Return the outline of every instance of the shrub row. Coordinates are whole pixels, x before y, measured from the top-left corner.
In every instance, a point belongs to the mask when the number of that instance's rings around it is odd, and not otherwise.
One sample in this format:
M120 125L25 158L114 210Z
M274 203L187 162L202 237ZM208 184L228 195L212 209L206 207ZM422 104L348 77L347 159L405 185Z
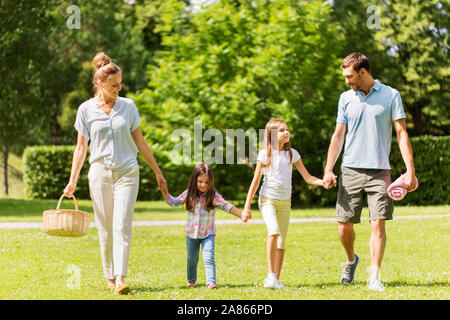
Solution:
M449 204L450 164L449 158L450 146L450 137L423 136L411 139L417 176L419 180L419 189L407 195L399 204L413 204L420 205ZM55 199L59 198L69 180L74 146L40 146L27 148L23 154L24 178L28 195L33 198L48 198ZM212 165L215 175L215 185L225 198L239 200L244 200L253 175L253 168L245 165ZM336 199L337 189L327 191L321 188L306 185L298 173L294 172L293 185L293 204L321 205L334 206ZM155 157L168 183L169 191L175 196L185 190L194 165L174 165L166 157L154 150ZM138 200L161 200L162 196L157 188L154 172L139 155L138 160L140 168L140 187ZM395 139L393 139L390 158L392 179L394 180L405 171L405 166ZM87 174L89 169L88 154L77 184L76 197L82 199L89 199L89 194ZM314 167L324 167L322 162ZM321 173L311 173L320 177ZM338 172L337 164L334 173Z
M415 191L407 194L405 198L398 203L402 204L421 205L444 204L449 204L450 164L450 136L437 137L433 136L423 136L419 137L411 138L411 143L414 155L414 162L417 176L419 183L419 188ZM391 170L391 175L393 182L402 172L403 174L406 170L396 139L393 139L390 158Z

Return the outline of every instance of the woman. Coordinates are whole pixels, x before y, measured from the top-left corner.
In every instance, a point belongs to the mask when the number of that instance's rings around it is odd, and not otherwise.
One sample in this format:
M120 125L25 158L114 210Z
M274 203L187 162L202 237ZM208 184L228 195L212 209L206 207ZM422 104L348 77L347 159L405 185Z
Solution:
M78 110L75 125L78 132L77 145L74 152L70 180L64 191L65 197L71 197L76 187L77 180L85 159L90 139L90 155L89 186L96 222L98 228L104 274L108 281L108 290L114 290L114 294L128 294L130 289L124 282L127 272L131 238L132 220L139 187L139 169L137 161L137 150L141 153L144 159L155 172L158 185L158 189L166 188L166 182L140 129L140 117L136 106L132 100L118 96L121 86L122 77L120 68L104 53L100 51L93 60L96 69L93 80L95 92L95 96L81 104Z

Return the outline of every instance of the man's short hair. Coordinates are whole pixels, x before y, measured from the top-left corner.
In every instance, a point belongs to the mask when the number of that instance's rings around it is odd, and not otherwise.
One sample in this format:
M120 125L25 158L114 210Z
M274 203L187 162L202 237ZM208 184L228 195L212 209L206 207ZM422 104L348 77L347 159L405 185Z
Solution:
M348 68L346 67L352 66L354 71L359 72L361 68L362 68L366 69L370 74L370 66L369 59L365 56L359 52L355 52L350 54L343 60L342 65L343 68Z

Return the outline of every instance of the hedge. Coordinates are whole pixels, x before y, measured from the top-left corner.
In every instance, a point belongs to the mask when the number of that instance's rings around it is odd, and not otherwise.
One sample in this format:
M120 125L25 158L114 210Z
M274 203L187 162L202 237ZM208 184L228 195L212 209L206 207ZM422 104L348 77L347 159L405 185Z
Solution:
M23 156L24 178L27 196L40 199L57 199L62 195L63 191L69 180L70 176L73 153L76 146L34 146L25 148ZM158 200L162 199L161 193L157 188L156 180L153 171L139 155L138 160L140 170L140 184L138 200ZM164 165L160 165L171 190L180 190L180 186L188 185L185 177L189 177L194 167L184 166L176 167L176 170L164 170ZM90 199L88 181L89 161L89 149L77 182L77 187L74 194L79 199ZM159 164L167 161L159 161L158 156L155 155Z
M73 154L75 146L34 146L25 148L23 156L23 177L26 188L27 195L32 198L51 199L58 199L62 194L64 189L69 181ZM90 199L87 174L89 169L88 155L80 173L75 194L78 199Z
M417 176L419 180L419 189L407 195L399 204L424 205L449 204L450 165L449 156L450 148L450 136L440 137L422 136L411 139ZM74 146L40 146L36 147L28 147L23 154L24 174L24 180L28 196L32 198L43 198L58 199L62 193L69 180ZM244 201L253 176L253 168L245 165L212 165L215 175L215 185L225 198ZM295 171L293 181L293 205L300 204L327 206L335 206L337 188L327 191L322 188L306 185L299 173ZM174 195L181 193L186 187L194 165L173 165L168 158L154 150L155 157L168 183L169 191ZM139 155L138 160L140 171L140 186L138 200L162 200L162 196L157 188L155 176L151 169ZM396 179L406 169L398 147L396 139L393 139L390 159L392 180ZM89 168L88 155L79 177L75 194L78 199L89 199L89 194L87 174ZM336 164L335 173L339 170ZM320 174L312 173L320 177Z
M450 136L437 137L435 136L423 136L419 137L410 138L413 151L416 173L419 183L419 188L415 191L407 194L405 198L396 203L402 204L421 205L444 204L449 204L450 166ZM397 140L393 138L390 157L391 175L393 182L402 173L406 171L405 165L402 158L398 145Z

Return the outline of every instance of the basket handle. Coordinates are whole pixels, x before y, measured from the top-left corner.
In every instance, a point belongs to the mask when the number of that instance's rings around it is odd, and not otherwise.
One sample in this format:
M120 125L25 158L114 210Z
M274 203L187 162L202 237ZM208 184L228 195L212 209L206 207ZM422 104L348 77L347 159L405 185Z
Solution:
M74 195L73 194L69 196L69 197L73 198L75 205L75 210L78 211L78 208L77 201ZM64 193L60 198L58 203L57 206L56 210L59 210L60 208L60 207L62 200L65 196Z

